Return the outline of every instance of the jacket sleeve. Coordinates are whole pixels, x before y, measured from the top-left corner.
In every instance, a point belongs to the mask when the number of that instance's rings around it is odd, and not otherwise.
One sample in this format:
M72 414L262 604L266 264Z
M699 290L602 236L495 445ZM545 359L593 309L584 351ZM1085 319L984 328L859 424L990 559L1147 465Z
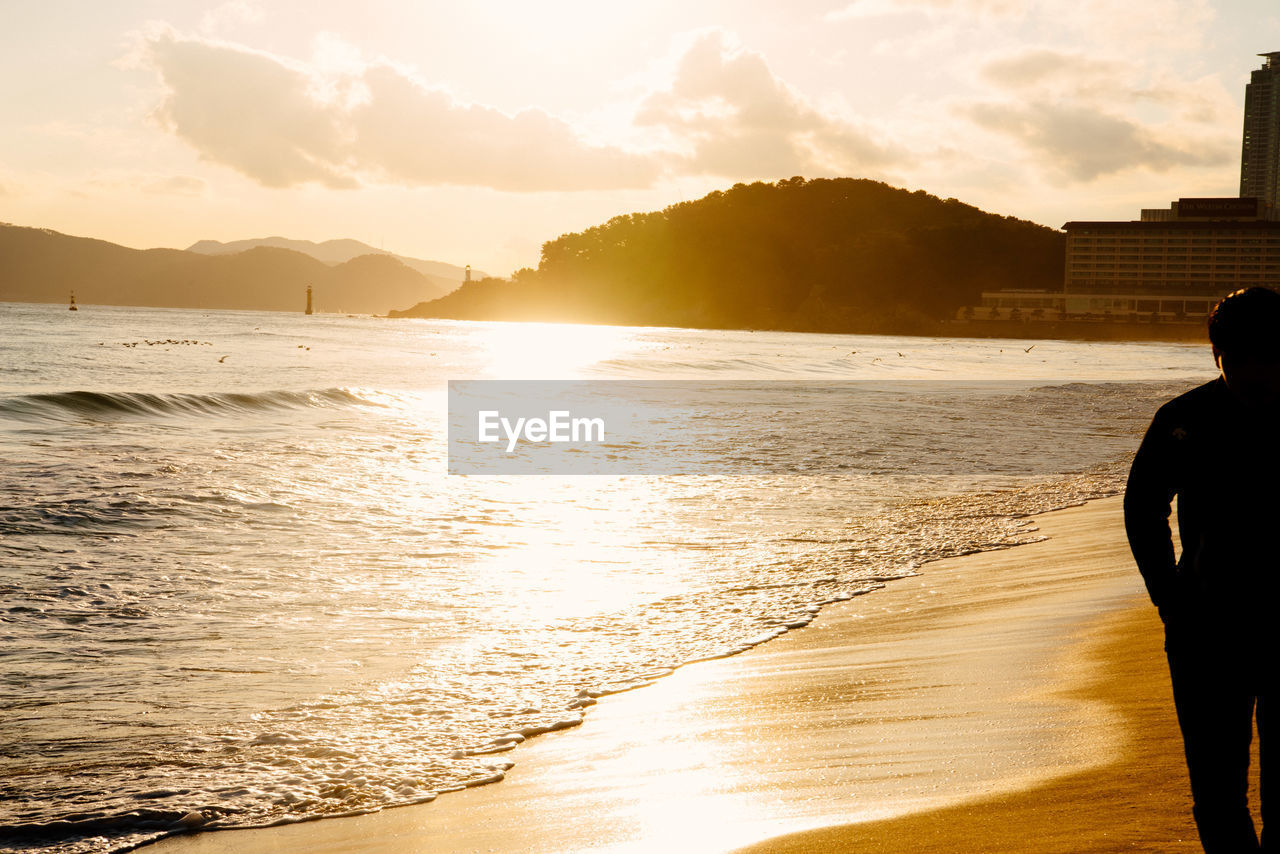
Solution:
M1171 426L1162 411L1157 414L1147 431L1131 466L1124 497L1124 514L1126 531L1131 550L1152 601L1165 617L1174 605L1176 562L1169 520L1172 502L1177 491L1175 443Z

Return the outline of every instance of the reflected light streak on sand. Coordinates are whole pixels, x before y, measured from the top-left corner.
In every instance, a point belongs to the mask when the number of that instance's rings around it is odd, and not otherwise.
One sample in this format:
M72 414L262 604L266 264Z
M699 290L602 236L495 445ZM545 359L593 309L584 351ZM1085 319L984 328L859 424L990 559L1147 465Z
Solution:
M611 819L626 830L604 847L615 854L657 851L727 851L768 835L773 825L767 805L760 801L769 795L744 786L740 772L725 765L732 760L732 750L726 753L726 742L750 738L750 722L736 721L730 726L714 714L697 715L698 709L710 710L715 699L714 686L686 670L679 670L653 687L626 695L626 737L605 761L610 767L600 769L612 781L622 781ZM696 717L684 727L672 717L673 704ZM619 709L596 710L611 718Z

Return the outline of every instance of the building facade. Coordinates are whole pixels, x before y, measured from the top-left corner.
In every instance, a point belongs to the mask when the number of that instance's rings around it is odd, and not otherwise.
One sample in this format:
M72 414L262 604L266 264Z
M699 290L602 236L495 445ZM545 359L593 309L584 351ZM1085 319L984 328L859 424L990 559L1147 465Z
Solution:
M1241 164L1240 196L1260 199L1263 217L1270 219L1280 217L1280 123L1280 52L1260 54L1266 61L1263 67L1252 72L1250 83L1246 87Z
M1280 286L1280 222L1265 219L1258 199L1181 199L1166 210L1144 211L1141 222L1069 222L1064 225L1067 237L1063 308L1068 315L1156 315L1163 319L1201 319L1221 297L1237 289L1258 285Z

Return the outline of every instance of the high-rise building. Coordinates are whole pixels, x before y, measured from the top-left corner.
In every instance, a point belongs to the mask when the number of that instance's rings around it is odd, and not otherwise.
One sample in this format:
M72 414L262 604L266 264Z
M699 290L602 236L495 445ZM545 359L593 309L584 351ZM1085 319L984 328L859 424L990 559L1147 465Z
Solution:
M1280 52L1260 54L1266 61L1263 67L1252 72L1250 83L1246 85L1241 164L1240 197L1257 197L1263 208L1263 216L1268 219L1280 218Z

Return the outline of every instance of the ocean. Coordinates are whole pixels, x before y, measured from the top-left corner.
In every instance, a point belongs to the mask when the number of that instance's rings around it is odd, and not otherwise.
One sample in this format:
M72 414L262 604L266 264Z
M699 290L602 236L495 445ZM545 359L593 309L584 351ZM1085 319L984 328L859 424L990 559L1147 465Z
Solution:
M425 802L459 787L495 782L520 758L519 742L544 731L572 727L613 692L641 688L687 662L737 653L807 624L825 604L875 592L940 558L1035 540L1030 514L1118 492L1142 431L1160 402L1214 375L1207 345L978 340L383 319L351 316L0 304L0 851L119 852L184 829L258 826ZM695 473L449 475L447 383L462 380L581 380L770 390L766 404L728 410L709 394L701 414L718 425L714 442L702 442L696 418L664 433L684 454L727 464Z

